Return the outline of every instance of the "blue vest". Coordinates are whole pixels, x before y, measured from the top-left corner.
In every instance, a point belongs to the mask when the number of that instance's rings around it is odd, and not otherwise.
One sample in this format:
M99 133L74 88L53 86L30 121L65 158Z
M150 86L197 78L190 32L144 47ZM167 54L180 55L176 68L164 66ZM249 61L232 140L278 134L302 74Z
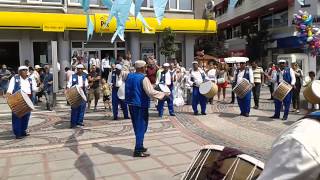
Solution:
M111 80L112 85L113 84L112 88L116 90L117 89L119 88L117 87L116 86L116 78L117 76L114 70L112 73Z
M283 76L283 80L290 84L291 84L292 79L290 73L290 68L286 67L285 66ZM278 72L277 75L277 82L279 85L280 77L280 72Z
M77 85L78 85L78 75L77 74L73 74L72 77L72 86ZM83 72L82 77L83 83L82 88L84 92L86 92L85 85L85 81L87 77L88 76L84 73Z
M126 84L125 89L125 102L129 105L131 105L144 108L149 108L150 104L150 99L143 89L143 80L145 77L143 74L139 73L131 73L129 74L128 75L125 84Z
M249 69L247 68L245 68L245 72L244 73L243 78L246 79L250 82L250 80ZM240 71L238 68L235 78L235 83L237 83L239 71Z
M20 77L21 76L18 75L14 76L15 80L14 91L13 89L13 94L21 89L21 84ZM30 78L28 78L29 84L30 82L30 88L32 94L32 79Z

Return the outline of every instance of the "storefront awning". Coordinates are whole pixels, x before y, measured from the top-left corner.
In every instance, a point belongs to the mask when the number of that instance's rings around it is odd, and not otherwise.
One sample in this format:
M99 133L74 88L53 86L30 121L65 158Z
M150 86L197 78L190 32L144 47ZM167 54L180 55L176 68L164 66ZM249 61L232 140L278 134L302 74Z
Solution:
M73 31L86 31L86 16L82 14L68 14L46 13L17 12L0 12L0 29L30 29L41 30L45 32L63 32L68 30ZM159 32L163 31L166 27L170 27L171 29L177 33L217 33L217 25L216 21L212 20L196 19L180 19L164 18L161 25L158 25L156 18L145 18L146 20L153 29L152 32ZM107 29L102 28L103 24L109 15L106 14L95 14L90 16L95 24L95 33L110 33L115 32L116 28L116 22L114 18ZM140 32L144 33L143 27L140 21L136 21L134 17L130 17L128 22L126 24L126 32Z

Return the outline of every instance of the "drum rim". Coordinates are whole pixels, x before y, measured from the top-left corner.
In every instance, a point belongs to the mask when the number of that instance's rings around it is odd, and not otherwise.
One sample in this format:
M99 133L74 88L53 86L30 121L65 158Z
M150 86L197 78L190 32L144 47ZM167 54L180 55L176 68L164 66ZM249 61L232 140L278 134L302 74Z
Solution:
M159 89L160 87L161 91L167 93L165 92L169 93L170 91L169 87L165 84L159 84Z
M34 106L34 105L29 96L27 95L29 94L27 94L21 90L20 92L22 97L23 98L25 102L29 107L30 108L33 110L35 109Z
M83 90L79 85L78 85L73 86L76 88L79 94L83 99L85 101L87 101L87 99Z
M310 87L308 87L312 89L311 90L314 96L320 99L320 92L319 94L320 90L320 80L316 80L312 82ZM319 86L315 88L314 86L316 85ZM319 93L316 93L317 92Z

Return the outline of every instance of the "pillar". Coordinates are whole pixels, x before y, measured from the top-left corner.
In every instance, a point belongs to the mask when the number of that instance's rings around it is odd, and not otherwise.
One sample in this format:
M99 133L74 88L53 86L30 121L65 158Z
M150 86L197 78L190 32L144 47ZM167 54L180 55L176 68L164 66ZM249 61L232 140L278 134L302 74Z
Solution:
M130 33L129 40L129 44L130 50L132 57L132 62L136 62L135 61L140 59L140 48L139 33L132 33L134 32Z
M192 63L194 60L194 52L195 38L196 40L195 36L189 35L185 35L185 41L184 39L185 45L185 67L188 69L192 67Z
M24 61L28 59L33 67L34 65L34 61L32 57L33 57L33 45L30 38L30 34L29 31L22 31L22 35L20 43L20 54L21 52L20 59L20 65L24 65Z
M65 67L70 67L70 62L71 60L70 55L71 51L70 51L69 32L67 31L63 33L58 33L58 62L60 63L59 82L59 87L62 88L66 85L64 83L65 79L65 70L64 72Z

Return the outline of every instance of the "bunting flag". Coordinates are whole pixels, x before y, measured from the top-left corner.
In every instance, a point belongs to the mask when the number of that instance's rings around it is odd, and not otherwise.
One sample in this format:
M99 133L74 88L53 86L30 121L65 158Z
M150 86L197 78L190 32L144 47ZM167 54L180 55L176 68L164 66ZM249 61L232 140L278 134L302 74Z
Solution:
M153 2L155 15L157 20L160 25L162 20L164 18L164 14L166 6L168 2L168 0L154 0Z
M297 0L299 4L303 6L304 4L305 6L305 0Z
M110 10L111 10L113 3L113 1L111 0L102 0L103 5L109 9Z
M91 19L89 14L87 14L87 41L88 41L92 38L94 30L94 25Z
M141 21L144 27L143 27L145 32L149 32L149 29L152 29L146 21L141 13L142 12L138 12L137 16L136 17L137 19ZM130 14L134 15L135 11L135 5L133 2L131 3Z
M141 12L141 7L144 1L145 0L135 0L135 6L134 11L135 9L134 14L134 15L137 19L138 14L140 13L141 15L140 10Z
M231 0L229 1L229 5L231 8L235 8L236 4L237 4L238 0Z
M113 36L111 42L113 43L115 40L117 35L123 42L124 40L124 33L126 21L128 20L131 6L131 0L116 0L113 5L112 7L114 15L117 21L117 29ZM109 20L108 24L110 22Z

